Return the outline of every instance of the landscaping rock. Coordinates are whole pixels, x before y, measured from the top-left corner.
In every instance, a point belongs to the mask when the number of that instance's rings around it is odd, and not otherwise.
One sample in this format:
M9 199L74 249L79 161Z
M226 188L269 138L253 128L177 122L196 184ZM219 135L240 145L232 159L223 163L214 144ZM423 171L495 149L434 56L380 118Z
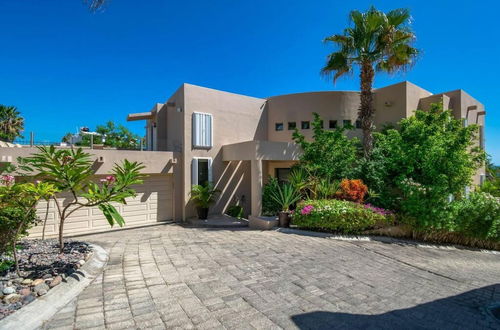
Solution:
M57 276L50 282L49 287L53 288L54 287L57 285L58 285L62 282L62 278L61 276Z
M8 295L12 294L16 292L15 288L11 287L5 287L2 292L3 292L4 295Z
M85 260L79 260L78 263L81 267L82 266L85 264Z
M46 294L49 289L50 289L48 285L44 283L40 284L39 284L33 288L33 291L39 295L43 295L39 293L42 291L45 291Z
M35 296L30 294L31 295L24 296L22 300L22 303L25 305L35 300L36 298Z
M44 283L44 280L42 279L37 279L35 280L30 284L35 287L40 284Z
M19 302L22 298L22 296L18 294L14 293L12 294L10 294L5 297L4 298L4 302L8 304L13 304Z
M21 283L23 285L31 285L33 281L32 279L26 278L28 279L24 279Z
M21 288L23 289L19 290L19 294L23 296L29 295L31 294L31 290L28 288Z
M69 241L65 243L64 253L60 254L59 245L56 240L23 240L18 244L22 246L18 251L19 268L22 276L17 276L14 266L0 274L0 319L1 319L28 304L40 296L47 294L50 289L60 284L65 276L69 276L73 273L81 266L91 253L91 249L87 243L75 241ZM7 254L0 255L0 261L12 261L12 257Z

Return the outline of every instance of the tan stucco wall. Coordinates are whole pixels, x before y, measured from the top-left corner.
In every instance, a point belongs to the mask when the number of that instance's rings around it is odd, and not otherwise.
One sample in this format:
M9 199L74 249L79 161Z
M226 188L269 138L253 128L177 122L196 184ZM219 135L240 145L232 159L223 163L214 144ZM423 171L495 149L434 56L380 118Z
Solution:
M342 126L343 120L350 120L354 126L358 116L360 102L358 92L329 91L325 92L314 92L285 95L271 97L268 101L268 134L269 140L287 142L292 141L293 130L288 130L288 122L295 122L300 131L307 139L311 139L313 134L312 129L301 129L301 121L312 121L314 112L318 113L324 122L324 128L328 128L329 120L337 120L337 125ZM387 123L395 124L400 120L412 114L418 106L420 98L431 95L431 93L409 82L403 82L374 90L374 103L375 111L374 122L376 129L380 129ZM362 138L362 129L355 129L347 132L348 137ZM275 123L284 123L284 131L275 131Z
M126 223L124 227L115 226L111 228L102 213L97 207L85 208L76 211L65 221L64 230L66 236L100 232L118 229L123 229L152 224L154 224L160 221L171 220L173 216L172 185L172 175L152 175L145 179L144 184L132 187L138 192L136 198L128 198L126 205L114 203L114 205L123 217ZM47 224L45 233L46 237L53 237L57 236L59 228L59 220L56 209L55 202L50 199ZM42 221L45 217L47 202L43 201L38 204L37 213ZM41 224L30 230L30 238L39 238L42 234L43 225ZM61 195L58 199L62 205L69 195ZM96 180L100 179L99 175Z
M288 142L292 141L293 130L288 130L288 122L295 122L299 130L307 139L311 139L313 134L313 129L301 129L301 121L312 121L314 112L318 113L324 122L324 128L328 128L329 120L337 120L339 126L342 126L343 120L351 120L353 126L358 117L359 99L359 93L355 92L333 92L315 92L284 95L271 97L268 101L267 105L268 111L268 139L271 141ZM361 136L361 129L357 129L348 132L348 136ZM275 131L275 123L284 123L284 131Z
M218 189L222 190L219 199L211 210L210 213L221 213L230 205L235 195L239 198L244 195L245 203L244 207L247 211L251 201L251 193L250 189L251 183L249 162L224 162L222 158L222 145L251 140L262 140L267 138L267 125L264 106L266 100L211 89L188 84L184 84L183 88L184 98L184 158L183 162L184 174L184 203L185 207L184 219L195 215L194 207L189 203L191 184L191 164L193 157L211 157L213 178ZM191 121L193 112L201 112L213 114L213 146L210 150L192 148Z
M130 161L135 161L140 162L146 167L140 172L147 174L163 174L172 173L173 165L173 161L181 155L179 153L167 152L134 151L126 150L99 150L83 149L92 155L92 159L97 160L102 158L105 162L101 163L97 162L93 165L97 175L110 173L115 163L119 163L126 159ZM18 157L26 157L38 151L37 148L24 147L22 148L0 148L0 157L5 155L11 157L14 166Z

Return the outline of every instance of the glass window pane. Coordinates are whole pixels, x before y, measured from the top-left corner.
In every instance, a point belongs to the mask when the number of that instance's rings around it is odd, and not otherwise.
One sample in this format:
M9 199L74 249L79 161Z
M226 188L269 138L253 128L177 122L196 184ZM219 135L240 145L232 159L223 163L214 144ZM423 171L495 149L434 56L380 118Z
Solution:
M332 129L337 127L337 120L330 120L329 123L329 128Z
M288 122L288 130L294 130L296 127L296 122Z
M280 183L287 182L288 182L288 177L290 172L290 168L276 168L275 171L276 177Z
M301 128L304 129L310 129L310 122L308 121L302 121L301 124Z
M202 185L206 185L208 183L209 179L209 160L207 159L198 159L198 184Z
M275 126L275 130L278 131L283 131L284 126L283 123L276 123Z

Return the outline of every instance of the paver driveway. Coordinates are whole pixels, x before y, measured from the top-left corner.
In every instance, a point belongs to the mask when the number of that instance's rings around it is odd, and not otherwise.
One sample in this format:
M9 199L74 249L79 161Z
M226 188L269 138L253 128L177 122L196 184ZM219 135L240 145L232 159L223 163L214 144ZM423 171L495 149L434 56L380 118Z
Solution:
M375 242L345 241L295 235L269 231L194 229L171 225L166 225L88 236L83 239L99 244L110 252L110 260L103 273L73 302L48 323L47 328L200 328L222 328L263 329L278 328L325 329L332 328L351 329L384 328L407 329L417 328L456 329L471 329L500 328L500 324L485 312L484 306L500 299L500 255L466 250L426 248Z

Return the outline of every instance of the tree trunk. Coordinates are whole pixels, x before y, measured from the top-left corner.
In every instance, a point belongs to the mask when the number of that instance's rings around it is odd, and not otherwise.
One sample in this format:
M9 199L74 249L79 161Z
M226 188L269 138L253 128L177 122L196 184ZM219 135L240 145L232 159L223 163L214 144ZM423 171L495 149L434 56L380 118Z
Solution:
M60 253L63 253L64 245L63 239L63 235L64 221L65 219L61 217L60 219L59 230L59 243Z
M49 208L50 200L47 199L47 206L46 210L45 217L43 224L42 236L42 240L46 239L45 238L45 234L46 226L48 218Z
M371 153L373 146L373 137L372 133L373 125L373 117L375 110L373 104L373 97L372 88L374 77L374 70L371 62L363 62L361 68L360 77L361 91L360 98L359 119L360 119L363 132L363 149L365 157L368 157Z
M21 277L18 260L16 246L18 240L19 234L23 225L23 222L21 222L21 224L16 228L15 235L13 242L13 256L15 264L16 272L16 274L20 277Z

